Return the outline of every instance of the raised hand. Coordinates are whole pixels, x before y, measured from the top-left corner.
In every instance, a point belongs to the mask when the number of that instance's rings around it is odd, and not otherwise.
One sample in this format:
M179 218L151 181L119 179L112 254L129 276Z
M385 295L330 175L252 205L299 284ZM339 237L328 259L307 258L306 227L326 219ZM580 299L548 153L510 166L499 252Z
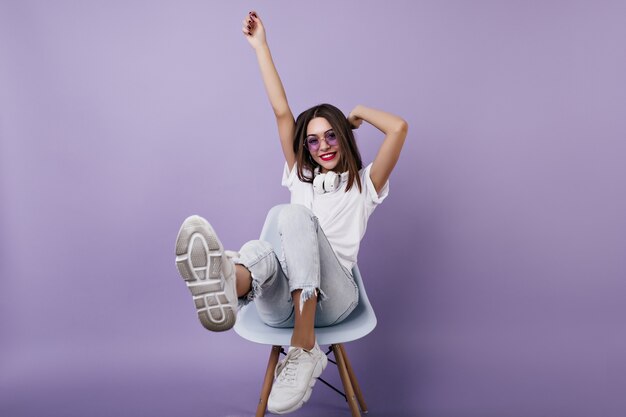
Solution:
M295 121L287 100L286 94L271 55L269 47L267 43L265 29L263 23L255 11L250 11L243 21L242 32L250 44L254 49L258 62L264 85L278 124L278 131L284 155L290 171L294 165L296 160L293 148L293 141L295 133Z
M249 13L243 21L242 31L244 35L252 47L256 49L258 47L266 43L266 38L265 29L263 24L261 20L258 16L255 11L250 11Z
M353 130L354 129L358 129L361 125L363 121L364 120L355 114L358 112L358 106L352 110L347 119Z

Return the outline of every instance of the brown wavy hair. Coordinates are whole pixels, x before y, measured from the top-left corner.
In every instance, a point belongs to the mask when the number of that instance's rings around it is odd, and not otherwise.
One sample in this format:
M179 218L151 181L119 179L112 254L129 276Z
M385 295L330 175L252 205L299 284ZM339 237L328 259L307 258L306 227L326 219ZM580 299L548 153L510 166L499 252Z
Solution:
M296 158L298 176L301 181L312 183L315 169L321 167L313 159L305 143L308 123L314 118L321 117L327 120L331 126L338 140L338 145L341 150L341 158L333 171L340 173L349 171L346 192L356 183L360 193L362 189L359 171L363 166L361 157L352 131L352 127L344 114L335 106L324 103L315 106L301 113L296 120L295 133L293 148Z

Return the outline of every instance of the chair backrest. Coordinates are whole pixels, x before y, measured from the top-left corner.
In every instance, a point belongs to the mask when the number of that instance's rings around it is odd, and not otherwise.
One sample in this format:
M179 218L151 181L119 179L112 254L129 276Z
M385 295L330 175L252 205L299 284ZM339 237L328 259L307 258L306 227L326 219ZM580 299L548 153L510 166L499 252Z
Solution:
M349 342L363 337L372 331L378 322L367 295L358 266L355 265L352 271L356 283L359 289L359 303L353 312L342 322L333 326L315 328L318 344L326 345ZM238 315L234 329L241 337L257 343L286 346L290 343L292 328L274 328L263 323L258 315L254 301L242 308ZM272 244L277 254L282 253L280 238L277 227L278 221L278 215L285 205L279 205L272 208L269 212L262 230L260 239Z

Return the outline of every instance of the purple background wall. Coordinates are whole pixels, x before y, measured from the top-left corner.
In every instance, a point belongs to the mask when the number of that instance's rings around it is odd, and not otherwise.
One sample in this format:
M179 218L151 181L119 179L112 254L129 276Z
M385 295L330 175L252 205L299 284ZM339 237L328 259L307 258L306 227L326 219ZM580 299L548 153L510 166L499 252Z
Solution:
M358 260L380 323L371 336L347 346L374 416L623 416L626 412L626 280L626 116L626 24L624 2L358 2L150 2L1 1L0 12L0 416L240 416L253 414L268 351L233 334L209 334L198 324L188 293L175 271L172 246L180 223L188 214L199 213L212 221L226 246L233 249L258 235L267 209L289 198L279 183L283 164L274 122L252 51L239 30L247 10L256 7L268 27L268 38L295 114L318 102L332 102L348 113L358 102L397 113L411 124L401 161L392 176L390 197L372 218ZM339 397L320 385L299 415L348 415ZM365 161L371 161L382 139L376 129L365 126L356 133Z

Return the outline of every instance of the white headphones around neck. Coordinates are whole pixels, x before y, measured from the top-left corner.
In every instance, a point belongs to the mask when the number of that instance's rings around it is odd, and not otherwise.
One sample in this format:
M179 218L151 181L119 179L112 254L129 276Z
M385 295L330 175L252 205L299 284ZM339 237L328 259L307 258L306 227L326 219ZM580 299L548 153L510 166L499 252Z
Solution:
M338 174L333 171L329 171L326 173L320 173L319 168L315 168L315 176L313 182L313 188L317 194L323 194L336 191L340 186L343 181L347 180L347 172L342 174Z

